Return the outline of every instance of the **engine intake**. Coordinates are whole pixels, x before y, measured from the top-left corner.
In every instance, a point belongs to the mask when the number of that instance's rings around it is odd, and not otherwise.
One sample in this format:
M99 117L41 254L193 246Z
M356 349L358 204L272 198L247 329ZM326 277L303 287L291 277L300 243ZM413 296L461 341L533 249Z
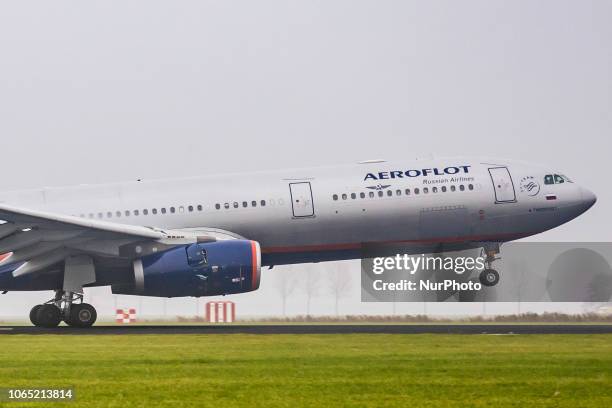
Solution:
M247 240L229 240L209 243L197 243L178 247L159 253L146 256L133 262L134 282L130 285L112 285L112 293L166 297L197 296L210 296L243 293L257 290L260 284L261 270L261 251L258 242Z

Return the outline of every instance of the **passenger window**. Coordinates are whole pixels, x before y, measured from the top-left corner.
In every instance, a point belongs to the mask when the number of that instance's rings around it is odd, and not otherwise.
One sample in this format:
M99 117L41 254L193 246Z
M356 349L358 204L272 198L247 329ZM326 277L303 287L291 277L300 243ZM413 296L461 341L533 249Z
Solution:
M128 217L130 216L130 211L128 210L125 211L125 216Z
M121 217L121 212L120 211L116 211L116 217Z
M263 207L266 205L266 201L265 200L261 200L260 205L261 203L262 208Z
M470 191L474 190L474 188L473 184L469 184L468 187L468 188Z
M423 192L424 194L428 194L429 190L426 186L424 189L423 187Z
M437 187L433 187L432 189L432 193L437 193L438 191Z
M447 191L447 187L446 186L442 186L441 189L442 192L446 192Z
M547 186L548 185L554 184L554 180L552 175L546 175L544 178L544 182Z
M239 206L238 202L233 202L233 206L234 208L238 208Z
M336 201L338 200L338 195L336 194L333 195L333 200Z
M375 193L371 191L369 193L369 197L372 198L376 197L375 196Z
M419 188L415 188L414 190L414 194L418 195L420 192Z
M561 175L555 174L554 176L555 184L560 184L565 182L565 181Z
M160 209L161 213L162 214L166 214L167 211L165 207Z
M108 218L112 218L112 212L107 212L107 216Z
M189 212L193 212L194 208L194 207L190 205L189 207L188 205L188 210Z
M221 207L221 205L217 203L216 205L215 203L215 207L218 211Z
M139 216L139 210L134 210L134 212L133 212L135 216Z
M410 195L410 189L406 189L405 192L406 195Z
M360 198L364 199L366 196L364 192L361 192L360 194Z
M387 190L387 196L391 197L393 194L392 190Z
M397 196L401 196L402 192L401 190L396 190L396 194Z
M464 185L460 185L459 187L460 191L465 191L465 186Z
M248 203L245 201L243 201L242 205L245 209L246 208L248 207Z
M198 211L202 211L203 210L203 206L202 205L198 205L197 208Z
M356 199L356 194L355 193L351 193L351 199Z
M450 190L451 192L455 192L456 191L456 187L455 185L451 185Z
M173 215L176 211L175 207L170 207L170 211Z
M378 191L378 195L379 197L383 197L384 196L384 192L381 190L382 191Z
M230 204L226 202L225 204L224 202L224 207L225 209L229 209L230 208Z
M345 200L348 198L347 194L342 194L342 199Z
M251 203L252 207L256 207L257 205L257 203L254 199Z
M144 209L143 212L144 215L148 215L148 209Z

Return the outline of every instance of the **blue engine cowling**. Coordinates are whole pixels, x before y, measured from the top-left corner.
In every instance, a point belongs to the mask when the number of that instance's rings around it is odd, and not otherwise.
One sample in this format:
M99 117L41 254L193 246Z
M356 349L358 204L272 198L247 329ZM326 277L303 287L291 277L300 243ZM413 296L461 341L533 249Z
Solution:
M261 256L260 247L257 242L248 240L230 240L210 243L198 243L177 247L160 253L149 255L133 262L134 280L133 285L112 285L112 293L167 297L196 296L210 296L243 293L259 289L261 272Z

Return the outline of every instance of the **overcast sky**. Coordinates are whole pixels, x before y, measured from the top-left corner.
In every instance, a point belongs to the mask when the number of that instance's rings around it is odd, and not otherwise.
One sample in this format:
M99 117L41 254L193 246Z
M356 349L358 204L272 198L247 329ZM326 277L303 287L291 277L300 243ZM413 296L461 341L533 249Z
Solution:
M348 163L374 158L401 160L427 155L481 155L523 159L558 169L596 193L600 202L584 216L537 239L573 241L610 241L612 185L609 172L612 122L612 1L256 1L146 1L0 1L0 136L3 143L1 190L224 172Z

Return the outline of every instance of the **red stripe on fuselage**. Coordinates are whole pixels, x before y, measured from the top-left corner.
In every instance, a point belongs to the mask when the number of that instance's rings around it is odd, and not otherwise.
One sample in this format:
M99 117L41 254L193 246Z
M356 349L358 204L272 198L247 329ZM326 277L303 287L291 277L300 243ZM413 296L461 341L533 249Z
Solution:
M342 250L361 249L370 245L399 244L424 244L447 243L473 242L486 241L495 241L517 239L531 235L531 233L514 233L512 234L503 234L476 236L443 238L420 240L377 241L357 243L343 243L335 244L315 245L276 247L270 247L262 248L262 253L282 253L305 252L316 252Z

